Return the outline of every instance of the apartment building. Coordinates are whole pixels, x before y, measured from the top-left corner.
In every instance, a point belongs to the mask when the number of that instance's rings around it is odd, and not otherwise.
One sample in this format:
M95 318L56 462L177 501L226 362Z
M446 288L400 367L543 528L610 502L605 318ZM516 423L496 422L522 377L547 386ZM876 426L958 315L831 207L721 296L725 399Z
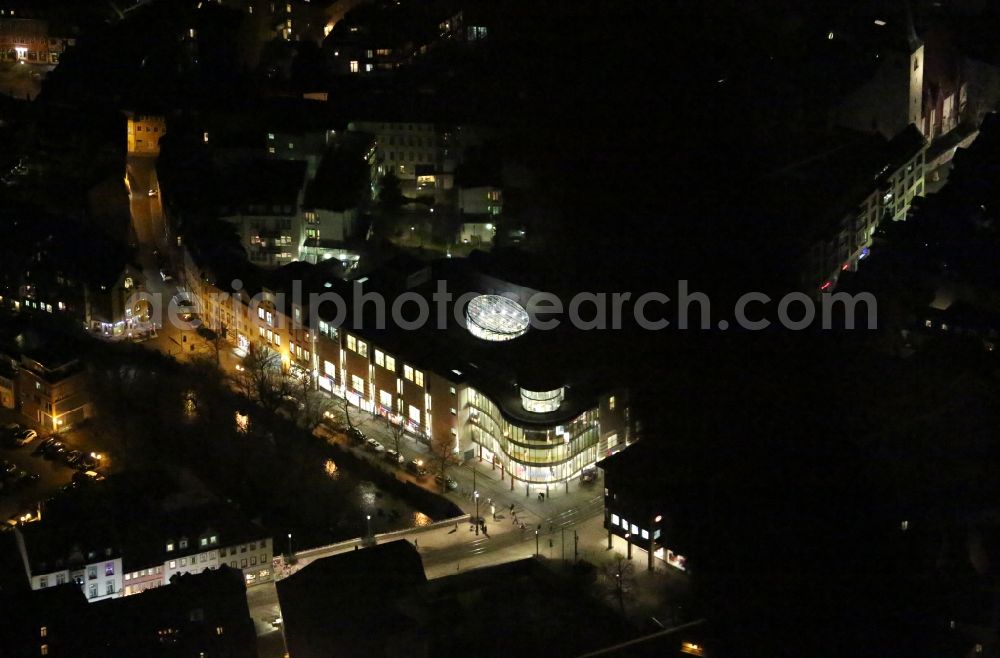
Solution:
M88 375L82 363L76 358L48 350L36 350L21 354L16 376L16 389L21 413L43 427L52 431L63 430L93 415L93 411L88 384Z
M759 224L762 235L770 236L773 247L788 270L788 284L798 283L802 289L815 292L833 290L841 272L854 270L869 253L877 227L883 222L904 220L915 198L924 194L926 141L913 124L889 141L877 134L848 131L835 131L798 153L794 162L762 177L759 198L763 208Z
M75 39L62 37L50 34L48 21L39 19L18 17L15 10L3 10L0 14L0 62L14 62L30 65L57 65L67 49L75 45Z
M394 120L390 121L359 120L349 123L348 130L368 133L375 136L376 155L380 176L391 172L402 181L411 181L429 190L453 188L455 169L464 162L469 151L482 144L484 139L483 130L477 126L444 124L430 122Z
M90 602L123 596L122 548L117 544L117 536L107 519L98 519L91 522L66 525L44 522L32 523L15 529L17 546L31 589L36 590L71 583L77 584Z
M159 151L159 139L166 134L166 121L164 116L126 112L127 120L127 146L129 154L157 155Z

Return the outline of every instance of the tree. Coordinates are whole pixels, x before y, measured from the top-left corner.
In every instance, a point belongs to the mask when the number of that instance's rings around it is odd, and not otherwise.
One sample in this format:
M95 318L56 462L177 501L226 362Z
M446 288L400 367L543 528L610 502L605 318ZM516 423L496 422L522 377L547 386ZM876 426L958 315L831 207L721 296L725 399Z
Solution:
M338 405L332 400L315 389L313 376L309 375L304 375L295 382L292 387L292 394L298 402L298 409L297 420L299 425L310 431L316 428L324 418L330 417Z
M273 413L279 408L283 396L289 394L289 388L281 370L280 356L266 347L251 343L243 360L236 378L238 388L246 397L256 402L268 412Z
M436 474L440 476L442 491L447 491L446 471L449 464L454 461L454 439L449 436L439 438L432 438L430 447L431 459L433 463Z
M635 583L633 563L620 553L616 553L614 557L603 565L601 574L606 593L618 602L621 614L625 616L625 602L634 598Z
M391 171L381 178L380 183L379 201L384 208L390 210L396 210L403 204L405 200L401 191L400 181L393 171Z
M405 427L403 423L395 423L390 419L388 424L389 426L390 435L393 441L393 446L397 453L401 454L401 444L405 431Z

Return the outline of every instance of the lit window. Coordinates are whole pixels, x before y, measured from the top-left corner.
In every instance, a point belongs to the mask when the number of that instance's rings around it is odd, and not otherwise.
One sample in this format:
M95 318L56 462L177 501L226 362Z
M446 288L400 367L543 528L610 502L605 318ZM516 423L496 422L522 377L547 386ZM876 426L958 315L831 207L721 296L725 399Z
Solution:
M368 357L368 344L362 341L358 341L357 345L358 347L358 352L361 356Z
M352 375L352 388L356 391L360 393L364 393L364 380L356 375Z
M395 372L396 368L394 357L387 355L385 357L385 369Z
M615 396L610 396L609 399L609 409L613 411L614 409L615 411L616 401Z
M408 409L409 415L409 419L414 423L419 425L421 417L420 410L416 407L410 404Z
M40 629L40 637L47 637L47 627L43 625Z
M375 357L375 364L381 367L384 367L384 353L380 350L376 349L374 353Z
M413 372L414 372L412 367L408 365L404 365L403 370L404 378L409 381L413 381Z
M414 373L414 382L419 386L423 387L424 383L424 376L421 371L415 370Z
M358 73L359 71L359 62L356 60L351 60L350 63L350 72L353 73Z
M348 335L347 338L347 346L349 350L353 351L357 351L357 342L354 336Z
M42 644L40 648L40 655L47 656L49 653L47 644Z

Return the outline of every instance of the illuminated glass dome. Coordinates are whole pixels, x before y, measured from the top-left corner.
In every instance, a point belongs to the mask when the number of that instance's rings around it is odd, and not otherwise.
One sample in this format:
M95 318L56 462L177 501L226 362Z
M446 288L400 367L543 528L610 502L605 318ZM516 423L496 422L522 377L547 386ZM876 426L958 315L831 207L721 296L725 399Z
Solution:
M515 301L498 295L480 295L471 300L466 311L468 329L475 337L485 340L498 342L510 340L519 337L527 331L529 324L529 317L525 309Z

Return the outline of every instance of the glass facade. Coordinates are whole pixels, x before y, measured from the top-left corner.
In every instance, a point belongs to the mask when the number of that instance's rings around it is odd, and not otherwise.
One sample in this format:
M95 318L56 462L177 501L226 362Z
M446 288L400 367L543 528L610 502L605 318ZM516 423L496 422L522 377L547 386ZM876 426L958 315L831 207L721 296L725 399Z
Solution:
M525 410L537 413L545 413L555 411L559 408L564 398L564 390L560 387L559 389L543 392L537 392L531 391L521 388L520 391L522 405Z
M508 472L521 481L540 484L560 482L572 477L597 460L600 437L600 428L597 408L586 411L567 424L543 429L526 429L506 420L490 398L470 387L463 392L462 408L468 415L466 426L471 441L495 456Z

